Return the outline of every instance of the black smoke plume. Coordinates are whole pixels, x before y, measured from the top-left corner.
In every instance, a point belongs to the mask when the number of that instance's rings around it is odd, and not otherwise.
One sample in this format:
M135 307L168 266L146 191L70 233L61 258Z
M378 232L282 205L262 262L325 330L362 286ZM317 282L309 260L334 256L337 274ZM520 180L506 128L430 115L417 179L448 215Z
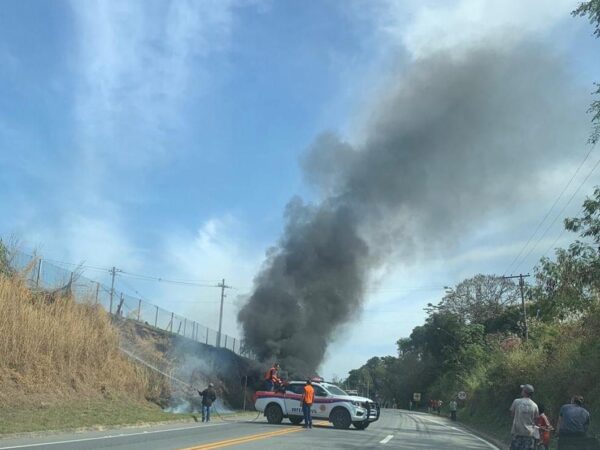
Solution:
M302 162L306 177L318 190L321 200L311 204L294 197L285 211L286 227L279 243L268 251L263 268L255 280L254 292L238 314L246 344L264 361L280 360L283 367L300 376L316 370L338 328L359 314L371 271L387 264L409 263L415 256L447 251L462 235L468 233L493 214L500 214L552 183L548 171L569 160L574 150L579 154L585 141L585 89L577 85L564 67L564 62L542 47L515 50L476 49L458 54L437 54L413 63L381 92L366 127L363 142L352 145L328 132L317 138ZM377 339L377 329L364 339Z

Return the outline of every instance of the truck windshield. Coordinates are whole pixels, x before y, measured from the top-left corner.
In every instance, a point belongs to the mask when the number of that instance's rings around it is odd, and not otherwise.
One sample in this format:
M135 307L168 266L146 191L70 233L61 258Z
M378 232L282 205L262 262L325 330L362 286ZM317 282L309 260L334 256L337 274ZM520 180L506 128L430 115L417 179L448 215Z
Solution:
M348 394L338 387L334 385L327 385L326 388L329 392L330 394L339 395L348 395Z

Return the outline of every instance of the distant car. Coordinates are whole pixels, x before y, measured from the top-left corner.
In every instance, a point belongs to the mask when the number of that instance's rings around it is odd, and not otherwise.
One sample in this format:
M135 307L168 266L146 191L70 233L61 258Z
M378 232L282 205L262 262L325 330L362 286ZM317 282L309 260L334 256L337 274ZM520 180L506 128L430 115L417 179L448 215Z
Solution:
M312 418L317 419L325 419L332 423L335 428L342 429L348 429L351 425L360 430L367 428L371 423L378 420L380 413L379 406L373 401L368 398L350 395L335 385L327 382L315 382L311 384L315 391L315 397L312 409ZM292 424L299 424L303 421L303 417L301 401L304 387L306 383L302 381L290 381L282 390L273 392L267 391L258 391L255 395L255 408L266 416L268 422L272 424L280 424L284 418L288 418Z

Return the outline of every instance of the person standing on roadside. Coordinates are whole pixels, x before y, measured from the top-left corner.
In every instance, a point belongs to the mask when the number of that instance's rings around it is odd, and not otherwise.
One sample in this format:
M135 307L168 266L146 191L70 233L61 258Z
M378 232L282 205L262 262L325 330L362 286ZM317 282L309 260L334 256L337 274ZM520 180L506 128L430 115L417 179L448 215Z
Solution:
M305 423L304 428L312 428L312 417L311 410L314 400L314 389L312 386L311 380L307 380L305 385L303 394L302 399L302 407L304 418Z
M216 393L214 389L214 383L209 383L208 387L202 392L198 391L199 395L202 396L202 422L210 422L210 410L213 403L216 399Z
M560 409L557 425L558 435L558 450L564 450L585 448L586 442L586 435L590 422L590 414L583 406L584 401L582 395L576 395L571 398L571 403L563 405Z
M513 418L513 422L511 432L512 436L510 450L533 450L535 442L534 437L536 429L535 426L535 421L539 415L538 407L535 402L531 398L534 392L533 386L529 384L520 385L521 391L521 397L514 400L510 408Z
M549 419L545 413L545 408L541 403L538 406L539 411L539 415L535 423L539 430L539 440L537 450L547 450L550 448L551 432L554 428L553 428Z
M451 420L456 421L457 417L457 408L458 404L457 403L454 399L449 402L449 407L451 415Z

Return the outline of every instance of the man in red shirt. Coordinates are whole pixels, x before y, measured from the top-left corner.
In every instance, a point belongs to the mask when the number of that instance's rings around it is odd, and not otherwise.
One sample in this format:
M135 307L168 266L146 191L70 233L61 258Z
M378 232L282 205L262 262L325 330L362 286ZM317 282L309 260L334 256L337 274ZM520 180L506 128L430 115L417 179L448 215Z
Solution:
M304 416L304 422L305 420L304 428L312 428L312 421L311 410L314 400L314 389L310 380L307 380L304 389L302 400L302 408Z
M275 388L275 386L280 384L280 380L278 376L279 364L275 362L272 367L266 372L265 377L265 385L267 391L273 391Z

